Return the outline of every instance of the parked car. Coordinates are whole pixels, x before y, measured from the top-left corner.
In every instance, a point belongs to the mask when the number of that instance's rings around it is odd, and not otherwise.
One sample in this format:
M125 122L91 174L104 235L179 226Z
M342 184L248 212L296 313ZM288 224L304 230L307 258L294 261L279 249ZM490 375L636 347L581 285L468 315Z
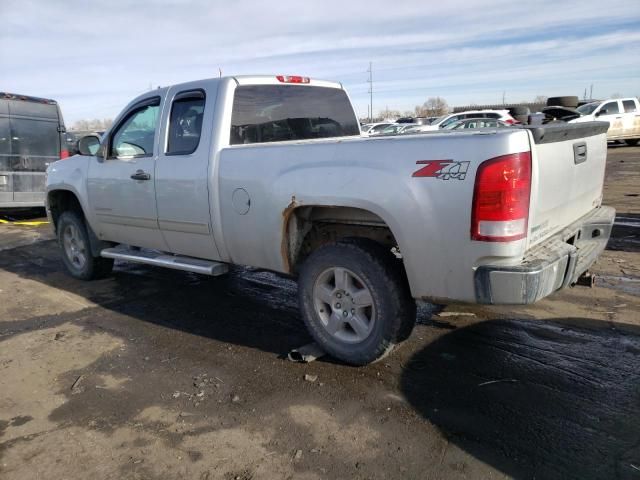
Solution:
M418 125L417 124L405 123L403 124L392 124L388 126L379 133L382 135L397 135L402 133L408 129Z
M637 145L640 140L640 103L637 98L625 98L621 99L611 99L598 102L594 102L580 106L575 110L580 116L569 121L569 123L579 123L588 122L596 120L609 122L609 128L607 132L607 139L611 141L615 140L624 141L629 145Z
M492 118L470 118L461 120L451 123L444 127L445 130L477 129L482 128L499 128L508 127L508 124L500 120Z
M508 110L478 110L476 111L468 111L445 115L436 119L429 125L422 126L419 130L426 131L432 131L445 128L450 124L462 120L470 118L491 118L500 120L510 125L518 122L509 114Z
M48 167L47 213L59 239L64 266L73 277L85 280L106 276L117 259L211 275L225 274L230 264L248 265L297 277L301 316L316 342L329 354L351 364L364 364L380 359L409 335L416 321L416 299L433 299L492 304L529 304L575 282L605 248L615 216L614 210L601 205L606 156L606 122L496 129L482 136L453 131L428 135L362 138L354 110L341 84L295 76L240 76L201 80L145 92L126 107L102 139L90 135L79 142L81 154ZM185 119L193 109L198 115L186 131Z
M425 133L425 131L423 127L423 125L411 125L402 131L403 136L404 135L408 134Z
M396 123L410 124L419 125L427 125L431 123L431 121L438 117L402 117L397 120L396 119Z
M44 207L45 171L49 164L57 160L68 157L64 135L65 127L59 106L55 100L0 92L0 208Z
M390 122L380 122L378 123L374 123L365 125L361 130L362 134L368 136L376 135L381 134L384 129L394 124Z

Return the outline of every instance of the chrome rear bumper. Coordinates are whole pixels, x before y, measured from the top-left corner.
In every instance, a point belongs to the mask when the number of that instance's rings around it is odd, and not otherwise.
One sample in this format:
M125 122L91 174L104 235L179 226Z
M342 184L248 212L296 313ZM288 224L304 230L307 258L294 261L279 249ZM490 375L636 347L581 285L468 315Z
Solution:
M603 206L595 209L559 233L528 251L520 264L514 266L484 265L477 268L475 274L476 302L484 304L531 304L559 289L575 283L580 275L590 267L605 248L610 236L615 216L615 209Z

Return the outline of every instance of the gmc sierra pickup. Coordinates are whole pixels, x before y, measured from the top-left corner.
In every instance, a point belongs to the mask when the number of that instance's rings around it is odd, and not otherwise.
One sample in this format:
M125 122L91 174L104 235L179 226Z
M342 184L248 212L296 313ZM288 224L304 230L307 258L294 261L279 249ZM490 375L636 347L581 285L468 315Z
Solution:
M58 237L65 266L72 276L86 280L108 275L117 259L213 275L224 274L230 264L250 265L297 277L301 315L315 340L331 355L354 365L378 360L409 335L415 322L416 299L450 300L488 304L528 304L576 282L606 246L615 211L601 205L606 156L606 123L598 122L370 138L362 138L353 108L341 84L294 76L240 76L191 82L144 93L128 105L103 137L88 136L79 141L81 154L54 163L47 169L47 210Z

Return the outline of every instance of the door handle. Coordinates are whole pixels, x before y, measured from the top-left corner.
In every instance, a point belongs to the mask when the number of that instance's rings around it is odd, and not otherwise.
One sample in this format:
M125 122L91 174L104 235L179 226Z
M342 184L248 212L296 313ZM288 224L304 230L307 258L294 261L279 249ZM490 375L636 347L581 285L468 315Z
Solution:
M148 173L147 173L142 170L137 170L136 173L132 174L129 178L136 180L150 180L152 176Z
M573 145L574 155L574 164L578 165L587 161L587 146L586 142L580 142Z

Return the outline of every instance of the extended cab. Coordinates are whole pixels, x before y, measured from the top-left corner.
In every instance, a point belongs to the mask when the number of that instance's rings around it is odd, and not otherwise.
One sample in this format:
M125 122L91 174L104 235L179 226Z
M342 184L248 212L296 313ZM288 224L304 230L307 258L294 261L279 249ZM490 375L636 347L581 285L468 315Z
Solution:
M607 245L615 210L601 205L606 156L606 123L435 132L428 135L363 138L349 98L340 84L294 76L242 76L198 81L155 90L132 100L102 138L87 136L80 141L81 154L55 163L48 169L47 211L56 230L67 270L76 278L91 279L109 274L115 258L212 275L225 274L229 264L250 265L298 277L301 314L314 339L329 353L349 363L364 364L379 359L410 334L416 319L415 299L438 299L480 303L529 304L577 281Z

